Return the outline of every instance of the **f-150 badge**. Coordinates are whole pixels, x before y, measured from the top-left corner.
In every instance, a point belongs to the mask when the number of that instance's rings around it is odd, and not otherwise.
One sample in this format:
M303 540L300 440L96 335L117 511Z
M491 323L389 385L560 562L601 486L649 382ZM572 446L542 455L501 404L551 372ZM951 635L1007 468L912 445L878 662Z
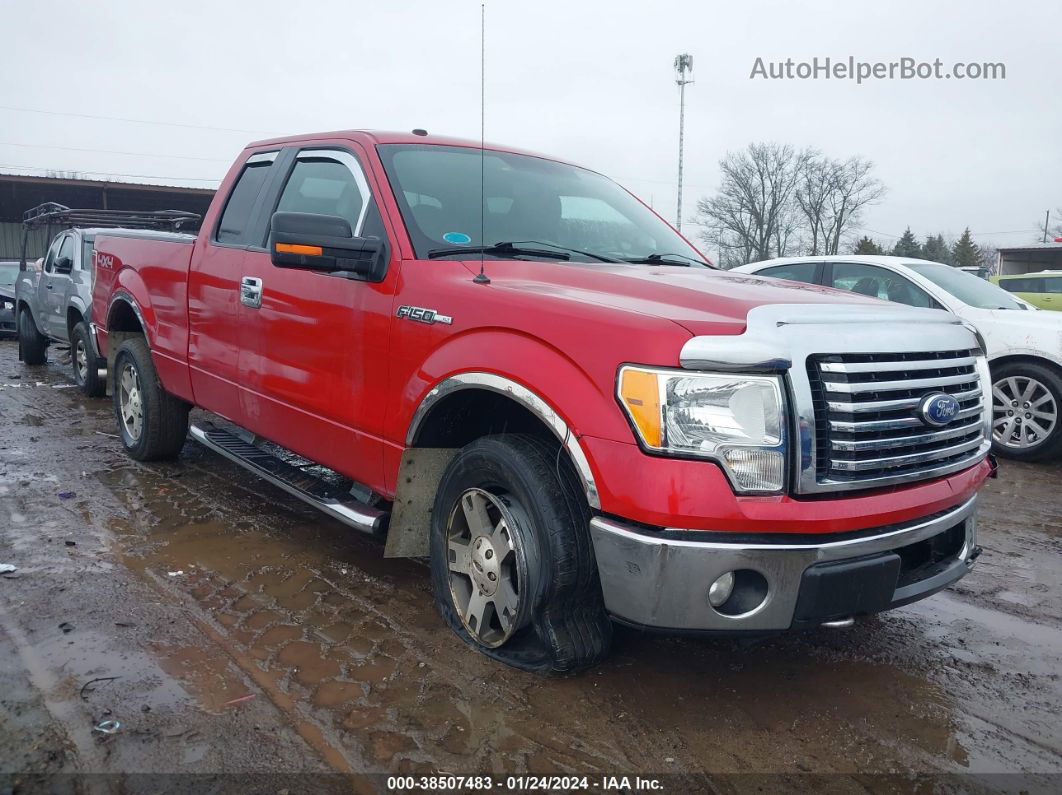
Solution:
M434 324L436 323L448 325L452 324L452 317L440 314L436 310L432 309L403 305L397 308L396 317L401 318L405 318L427 324Z

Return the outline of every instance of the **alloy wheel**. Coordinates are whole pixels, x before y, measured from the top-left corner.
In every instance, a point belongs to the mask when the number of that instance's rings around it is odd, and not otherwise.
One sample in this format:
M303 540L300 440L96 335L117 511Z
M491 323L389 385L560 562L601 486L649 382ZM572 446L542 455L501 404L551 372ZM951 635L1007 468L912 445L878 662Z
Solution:
M993 386L993 439L1007 448L1024 450L1038 446L1048 439L1058 422L1059 408L1053 394L1042 382L1027 376L1011 376L997 381Z
M75 346L74 364L77 382L82 385L86 380L88 368L88 352L82 339L78 339Z
M448 519L446 538L450 590L453 603L466 630L478 643L491 648L501 646L525 623L532 592L531 583L537 581L535 560L527 534L527 520L518 508L503 498L478 488L470 488L463 492Z
M143 393L140 386L139 376L133 364L126 363L122 369L119 378L119 402L122 425L129 439L134 442L139 440L143 425Z

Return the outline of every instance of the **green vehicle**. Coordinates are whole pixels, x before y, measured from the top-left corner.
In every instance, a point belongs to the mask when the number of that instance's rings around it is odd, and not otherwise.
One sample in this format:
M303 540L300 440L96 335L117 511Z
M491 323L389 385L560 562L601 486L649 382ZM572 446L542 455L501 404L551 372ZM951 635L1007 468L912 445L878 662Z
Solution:
M1041 271L1043 272L998 276L991 277L991 281L1007 291L1030 303L1039 308L1049 310L1062 310L1062 271Z

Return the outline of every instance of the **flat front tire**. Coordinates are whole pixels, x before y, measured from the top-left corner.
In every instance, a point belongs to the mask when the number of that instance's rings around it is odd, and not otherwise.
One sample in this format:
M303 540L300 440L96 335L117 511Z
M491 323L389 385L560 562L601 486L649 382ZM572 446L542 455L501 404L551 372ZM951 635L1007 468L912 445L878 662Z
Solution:
M34 366L46 364L46 352L48 341L46 337L40 333L29 310L23 307L19 313L18 320L19 346L21 359L25 364Z
M545 673L571 671L590 666L608 656L613 629L604 607L589 531L589 510L566 457L558 454L557 447L533 436L508 434L481 438L464 447L451 462L441 480L431 519L431 566L436 605L448 625L467 644L493 658L514 667Z
M159 380L146 342L142 336L124 341L116 352L114 366L113 401L120 439L127 453L136 460L147 461L175 458L184 445L188 426L189 405L164 390Z

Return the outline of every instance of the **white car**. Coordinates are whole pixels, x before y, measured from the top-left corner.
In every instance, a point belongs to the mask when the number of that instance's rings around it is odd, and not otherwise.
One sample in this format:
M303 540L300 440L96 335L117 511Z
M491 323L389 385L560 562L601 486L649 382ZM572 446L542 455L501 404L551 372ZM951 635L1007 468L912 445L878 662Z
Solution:
M976 328L984 340L993 379L993 450L1003 456L1025 460L1045 460L1062 454L1062 313L1041 311L990 283L946 264L895 256L833 255L813 257L780 258L741 266L736 271L832 287L918 307L940 308L952 312Z

